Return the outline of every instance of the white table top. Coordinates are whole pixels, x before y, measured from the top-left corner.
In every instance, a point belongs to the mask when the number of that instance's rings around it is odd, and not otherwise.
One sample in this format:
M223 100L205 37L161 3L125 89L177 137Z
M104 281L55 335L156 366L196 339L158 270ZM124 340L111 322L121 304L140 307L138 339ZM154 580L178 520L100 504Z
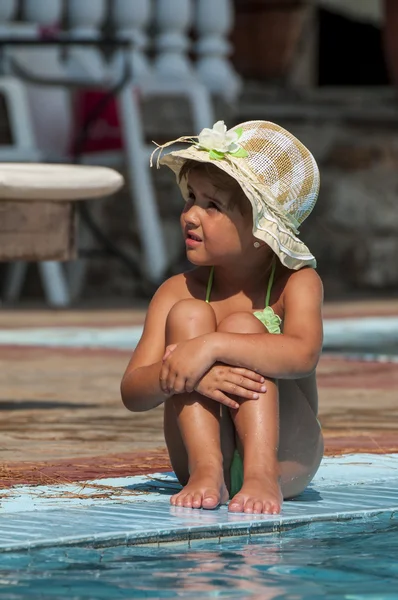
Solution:
M112 169L103 167L76 165L25 163L1 163L0 168L0 202L13 200L24 201L74 201L107 196L115 192L122 187L124 180L121 174Z

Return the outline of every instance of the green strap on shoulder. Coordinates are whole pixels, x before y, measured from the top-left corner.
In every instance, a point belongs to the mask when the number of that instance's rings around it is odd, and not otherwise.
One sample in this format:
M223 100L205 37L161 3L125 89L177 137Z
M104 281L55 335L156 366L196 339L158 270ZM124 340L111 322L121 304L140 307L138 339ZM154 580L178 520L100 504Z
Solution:
M210 302L210 298L211 292L214 276L214 266L211 267L211 268L209 277L207 285L206 294L206 300L204 300L208 303Z
M270 297L276 268L276 262L275 255L272 263L272 267L267 290L266 296L265 307L269 306Z

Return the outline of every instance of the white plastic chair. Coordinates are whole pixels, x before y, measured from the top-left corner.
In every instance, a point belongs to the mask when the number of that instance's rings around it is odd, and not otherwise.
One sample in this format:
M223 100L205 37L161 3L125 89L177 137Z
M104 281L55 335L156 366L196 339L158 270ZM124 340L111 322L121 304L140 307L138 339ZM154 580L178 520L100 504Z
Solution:
M43 159L43 155L36 145L32 119L25 86L16 78L9 76L0 77L0 94L4 97L13 143L0 145L0 162L39 162ZM53 261L44 261L38 264L39 272L42 281L46 299L51 306L67 306L70 302L67 282L61 264ZM28 264L24 262L15 262L8 266L2 290L3 301L12 302L19 298L26 275Z

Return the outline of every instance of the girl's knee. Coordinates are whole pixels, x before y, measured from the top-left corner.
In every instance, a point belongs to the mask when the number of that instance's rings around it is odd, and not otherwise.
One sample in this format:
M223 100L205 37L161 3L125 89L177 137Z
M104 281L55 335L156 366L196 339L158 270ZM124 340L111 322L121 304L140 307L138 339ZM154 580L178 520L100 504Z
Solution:
M177 331L181 333L185 331L189 337L193 337L216 330L217 324L215 314L211 306L207 303L203 301L195 299L184 299L179 301L170 309L166 322L166 337L168 337Z
M238 333L264 333L265 331L264 325L252 314L247 312L238 312L230 315L221 321L218 326L217 331L221 332Z

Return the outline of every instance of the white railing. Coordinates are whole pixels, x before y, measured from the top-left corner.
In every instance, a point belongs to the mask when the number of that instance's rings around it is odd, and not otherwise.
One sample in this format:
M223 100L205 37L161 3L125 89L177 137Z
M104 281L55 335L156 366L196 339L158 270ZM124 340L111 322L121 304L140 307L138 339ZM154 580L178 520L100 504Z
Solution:
M15 15L20 14L25 25L30 25L32 34L41 27L60 24L64 15L69 32L77 38L81 36L95 38L100 36L104 28L115 35L131 39L133 43L131 62L137 79L148 77L167 80L174 79L199 79L211 93L231 99L235 98L240 88L240 81L229 59L232 50L227 37L233 26L233 0L25 0L0 0L0 34L9 31ZM80 56L94 75L101 67L96 51L85 48L80 50Z

